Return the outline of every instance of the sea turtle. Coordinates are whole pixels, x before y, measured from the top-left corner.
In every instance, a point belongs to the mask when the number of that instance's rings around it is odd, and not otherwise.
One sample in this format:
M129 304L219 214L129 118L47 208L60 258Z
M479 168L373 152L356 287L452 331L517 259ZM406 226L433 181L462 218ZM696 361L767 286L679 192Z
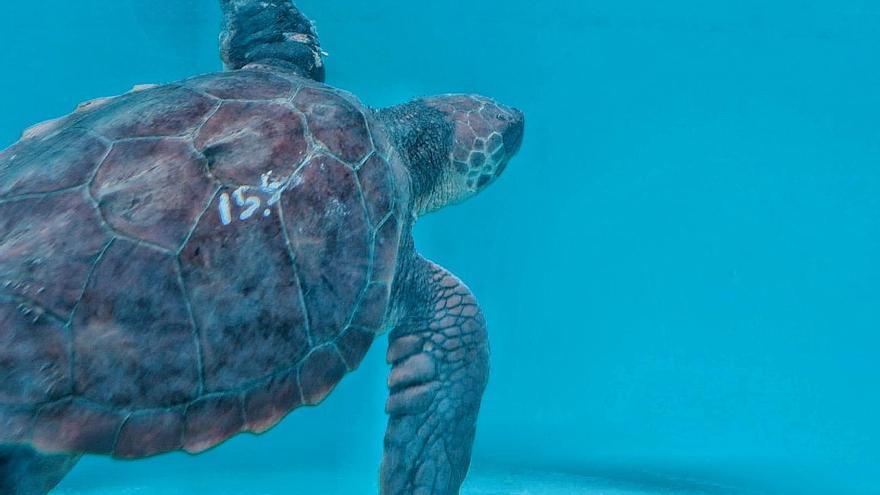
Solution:
M265 432L297 406L319 404L347 372L356 368L377 335L390 328L388 422L380 484L382 495L457 493L468 468L477 415L488 372L488 348L484 318L470 290L452 274L417 254L410 232L417 217L477 194L498 176L521 145L524 123L522 112L477 95L442 95L374 111L348 93L324 85L323 55L312 23L288 0L221 0L224 16L221 53L226 71L163 85L141 86L124 95L82 103L75 113L31 128L0 156L0 493L5 494L46 494L85 452L134 459L171 451L202 452L241 432Z

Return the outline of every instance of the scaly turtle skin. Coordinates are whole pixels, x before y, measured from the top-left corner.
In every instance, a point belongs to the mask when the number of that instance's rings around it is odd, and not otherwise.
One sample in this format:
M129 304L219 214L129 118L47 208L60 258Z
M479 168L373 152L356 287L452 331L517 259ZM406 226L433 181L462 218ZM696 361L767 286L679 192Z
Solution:
M199 453L240 432L265 432L297 406L319 404L348 371L356 369L377 334L391 327L389 421L380 485L383 494L456 494L467 470L478 409L489 366L484 320L471 293L454 276L417 255L409 232L416 217L475 194L500 174L521 143L523 122L521 113L480 96L444 95L373 111L347 93L324 85L321 53L312 24L288 1L220 0L226 14L221 50L227 71L84 103L71 115L32 127L0 159L0 494L44 494L86 453L138 458L176 450Z

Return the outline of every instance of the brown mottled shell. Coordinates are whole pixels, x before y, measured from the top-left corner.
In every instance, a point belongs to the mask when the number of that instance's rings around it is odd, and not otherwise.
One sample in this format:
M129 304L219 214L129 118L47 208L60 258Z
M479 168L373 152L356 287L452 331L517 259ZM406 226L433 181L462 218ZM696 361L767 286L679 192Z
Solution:
M83 104L75 114L30 128L20 141L0 154L0 370L0 443L25 443L45 452L87 452L134 458L175 450L203 451L242 431L264 432L295 407L320 403L345 374L357 366L384 325L408 195L401 165L370 113L348 94L285 74L248 70L208 75Z

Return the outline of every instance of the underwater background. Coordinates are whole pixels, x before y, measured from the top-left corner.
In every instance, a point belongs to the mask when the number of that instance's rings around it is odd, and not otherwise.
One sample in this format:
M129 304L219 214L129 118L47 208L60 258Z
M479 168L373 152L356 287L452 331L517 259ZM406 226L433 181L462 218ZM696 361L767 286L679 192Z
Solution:
M501 180L476 198L423 219L415 231L419 249L466 281L481 301L490 326L493 373L480 418L472 473L463 494L692 494L880 495L880 98L880 3L873 0L604 0L450 0L428 3L399 0L298 0L299 7L317 22L327 57L328 83L354 92L369 106L391 105L421 94L479 92L524 110L527 120L526 143ZM7 0L0 3L0 149L15 141L26 126L71 112L80 101L125 92L134 84L167 82L222 68L216 51L220 12L216 0ZM60 494L375 494L385 420L384 338L321 407L298 410L265 436L240 436L201 456L173 454L134 463L86 457L56 491Z

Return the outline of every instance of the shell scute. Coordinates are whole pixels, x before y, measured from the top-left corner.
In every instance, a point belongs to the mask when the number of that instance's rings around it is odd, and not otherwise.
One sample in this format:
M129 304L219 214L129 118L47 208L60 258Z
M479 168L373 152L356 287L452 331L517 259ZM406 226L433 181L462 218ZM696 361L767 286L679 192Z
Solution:
M220 180L227 184L260 185L263 174L272 172L278 175L289 175L304 159L308 149L302 116L295 110L284 104L269 102L251 102L232 101L224 103L208 120L196 136L195 145L208 159L211 172Z
M259 385L248 391L244 399L244 411L246 424L249 431L256 433L261 433L266 431L276 424L290 411L302 404L302 395L296 373L291 371L272 378L265 383Z
M183 449L190 453L198 453L211 448L242 430L244 426L244 418L241 401L237 394L210 396L201 399L189 405L186 410L185 424L183 438Z
M333 344L327 344L315 349L305 360L300 371L300 381L302 389L304 404L315 405L324 400L347 372L347 367L341 355Z
M67 122L68 122L71 116L67 115L61 117L47 120L31 126L21 133L20 141L25 141L37 139L43 139L49 137L54 133L62 129Z
M141 458L181 448L182 444L184 421L183 408L179 407L171 409L161 409L135 413L126 420L119 432L113 452L114 457L123 458Z
M109 146L103 141L80 129L71 128L29 139L22 140L0 153L0 198L20 195L51 192L76 186L87 182L102 159L106 154Z
M100 220L94 208L85 201L82 191L74 190L47 196L0 203L0 294L4 293L19 296L34 302L64 319L68 317L80 295L88 273L97 257L109 240L100 227Z
M357 327L351 327L337 340L336 345L340 353L344 359L349 371L355 370L365 356L375 338L375 333L369 330Z
M221 99L262 100L289 98L296 87L291 81L266 71L240 70L200 76L185 81L185 85L189 87Z
M277 212L266 217L260 214L243 221L237 219L227 225L223 224L219 210L223 195L217 197L199 223L180 255L183 280L190 299L194 318L200 334L205 382L208 391L221 391L239 387L245 382L262 378L282 368L289 367L300 360L309 350L305 311L301 302L300 287L286 244Z
M371 330L375 333L380 332L382 323L385 321L385 315L390 296L390 289L388 284L379 282L381 283L373 283L368 286L353 316L351 324L363 328Z
M148 241L174 251L178 249L207 204L215 186L205 172L205 159L198 155L186 141L174 139L149 139L119 142L115 144L99 170L90 188L91 194L98 203L104 217L114 229L128 236Z
M32 409L28 408L18 408L11 406L0 404L0 444L14 444L28 441L32 435L32 428L34 417Z
M374 241L374 253L373 260L372 281L384 283L391 286L397 268L398 252L398 245L401 235L401 222L396 215L391 215L386 220L377 230Z
M199 379L197 352L192 328L172 256L122 239L116 239L97 264L72 319L75 359L74 380L77 394L106 406L129 408L167 407L194 399L198 395Z
M84 114L77 123L77 127L88 128L109 140L117 140L134 138L180 136L189 135L199 127L209 112L219 104L216 100L188 89L172 85L168 85L126 94L115 98L99 108Z
M25 315L17 303L9 301L0 301L0 328L4 329L0 334L0 403L18 405L39 404L59 399L70 392L72 388L69 370L70 359L69 344L63 327L50 318L35 318L30 315Z
M122 414L100 408L90 402L74 399L70 399L48 405L42 408L37 415L34 425L32 444L39 450L46 453L88 452L98 454L110 454L113 449L116 434L125 418Z
M366 120L362 112L350 102L332 90L313 87L308 87L299 91L293 102L296 107L305 115L309 130L316 140L323 144L329 152L351 165L359 163L372 149L372 143Z
M378 226L381 222L391 211L394 204L394 190L390 168L387 162L377 154L372 154L358 170L359 179L364 196L370 220L373 226Z
M305 297L314 343L319 344L333 340L342 332L365 285L370 262L369 231L365 211L354 172L342 163L328 156L320 155L307 162L292 180L295 186L285 191L281 199L286 229L288 233Z

